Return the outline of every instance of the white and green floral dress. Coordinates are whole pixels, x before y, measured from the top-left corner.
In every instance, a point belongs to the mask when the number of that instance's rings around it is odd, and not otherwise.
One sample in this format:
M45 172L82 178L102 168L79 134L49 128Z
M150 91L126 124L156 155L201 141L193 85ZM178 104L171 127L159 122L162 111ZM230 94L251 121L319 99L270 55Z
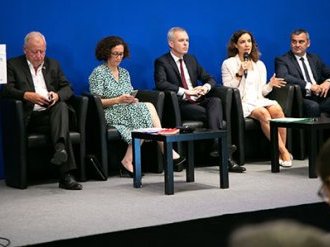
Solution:
M120 133L123 140L130 144L132 140L131 135L131 131L135 129L152 127L151 115L147 107L144 103L139 102L134 104L118 104L105 108L104 109L107 125L115 127ZM103 98L113 98L125 94L129 94L133 89L131 84L129 72L126 69L119 67L119 79L117 82L106 64L102 64L95 68L89 77L89 82L90 92Z

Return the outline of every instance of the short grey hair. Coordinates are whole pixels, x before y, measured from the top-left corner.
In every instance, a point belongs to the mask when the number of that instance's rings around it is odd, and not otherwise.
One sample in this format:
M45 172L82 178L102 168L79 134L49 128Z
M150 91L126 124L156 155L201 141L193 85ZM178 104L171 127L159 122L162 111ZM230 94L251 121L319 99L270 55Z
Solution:
M294 35L299 35L303 33L305 33L308 40L310 40L310 36L307 30L300 28L301 29L297 29L293 31L292 30L290 37L292 37Z
M178 31L187 32L184 28L180 27L173 27L168 31L167 36L168 41L171 41L172 40L174 36L174 32Z
M41 37L44 41L46 45L46 41L45 36L41 33L37 31L33 31L31 32L30 32L25 36L24 41L24 48L25 48L31 38L36 37Z

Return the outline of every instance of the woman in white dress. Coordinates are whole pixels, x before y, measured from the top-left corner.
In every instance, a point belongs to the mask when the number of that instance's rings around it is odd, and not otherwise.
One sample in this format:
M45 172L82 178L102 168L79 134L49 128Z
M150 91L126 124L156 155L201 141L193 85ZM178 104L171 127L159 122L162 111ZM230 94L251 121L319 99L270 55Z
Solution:
M259 58L260 54L258 50L256 42L251 32L243 30L239 30L233 34L228 45L228 58L223 62L221 70L222 72L222 81L225 86L238 88L240 92L244 117L249 117L259 121L263 132L268 139L270 139L270 127L269 120L273 118L281 118L285 117L282 108L275 100L271 100L264 97L272 91L273 87L280 87L285 86L286 82L281 78L276 78L274 74L267 84L267 73L265 65ZM279 139L280 165L286 167L292 166L292 156L288 151L285 145L286 143L286 129L280 127L279 132Z

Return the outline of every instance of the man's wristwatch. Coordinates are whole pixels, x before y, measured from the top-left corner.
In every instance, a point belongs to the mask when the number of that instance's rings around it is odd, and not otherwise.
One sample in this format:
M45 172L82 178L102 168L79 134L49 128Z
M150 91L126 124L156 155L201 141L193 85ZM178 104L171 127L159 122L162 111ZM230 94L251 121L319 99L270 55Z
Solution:
M239 78L242 78L244 76L239 74L240 73L236 73L235 76Z

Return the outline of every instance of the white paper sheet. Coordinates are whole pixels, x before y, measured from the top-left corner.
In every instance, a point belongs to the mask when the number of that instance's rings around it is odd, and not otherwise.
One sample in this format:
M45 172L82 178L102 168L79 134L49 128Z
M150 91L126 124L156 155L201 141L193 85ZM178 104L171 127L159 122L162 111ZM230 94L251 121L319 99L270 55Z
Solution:
M269 121L286 122L294 122L303 121L311 119L312 118L297 118L288 117L284 118L280 118L272 119Z
M6 84L7 82L7 74L6 57L6 45L4 44L0 44L0 84Z

